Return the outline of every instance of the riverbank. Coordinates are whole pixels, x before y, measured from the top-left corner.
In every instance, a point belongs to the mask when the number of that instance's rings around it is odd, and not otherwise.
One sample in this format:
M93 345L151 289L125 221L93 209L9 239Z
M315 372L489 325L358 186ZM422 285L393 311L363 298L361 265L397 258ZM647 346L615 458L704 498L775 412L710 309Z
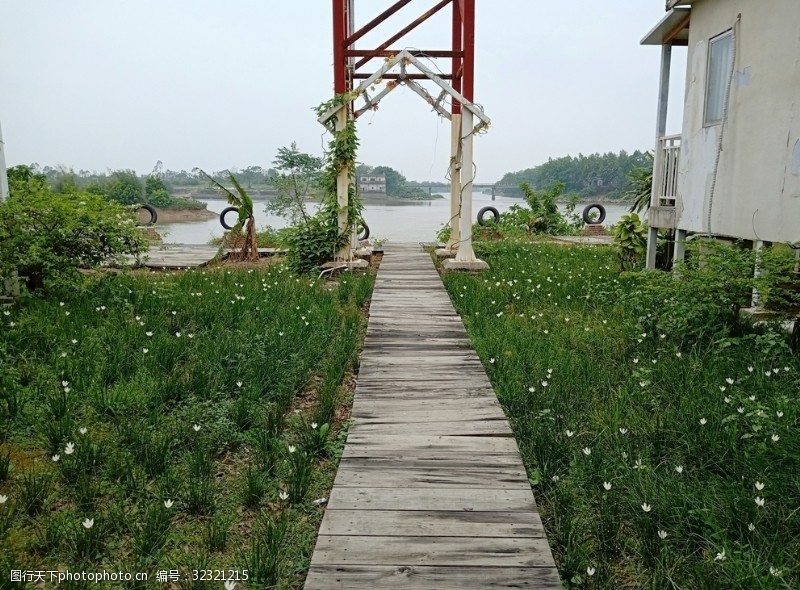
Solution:
M218 218L218 214L206 209L190 209L156 208L158 218L157 225L176 223L197 222L205 221Z

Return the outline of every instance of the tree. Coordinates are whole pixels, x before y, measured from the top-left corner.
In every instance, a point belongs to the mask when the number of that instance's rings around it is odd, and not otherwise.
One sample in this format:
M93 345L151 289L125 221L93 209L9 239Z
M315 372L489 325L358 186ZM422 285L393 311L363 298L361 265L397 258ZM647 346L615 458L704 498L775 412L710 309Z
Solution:
M299 151L294 141L289 148L283 147L279 148L274 164L277 172L270 179L277 192L277 196L266 204L267 211L286 218L293 224L297 223L301 219L308 222L309 216L306 210L306 202L310 195L320 189L323 159Z
M235 237L244 234L244 241L238 253L238 259L242 261L247 260L257 260L259 256L256 240L256 232L253 201L232 173L228 172L228 177L236 192L231 191L203 170L197 169L219 192L225 195L229 204L238 208L238 217L237 222L231 231L231 236Z
M111 200L123 204L130 205L142 203L144 199L144 187L138 175L133 170L119 170L112 173L109 183L106 190L106 196Z

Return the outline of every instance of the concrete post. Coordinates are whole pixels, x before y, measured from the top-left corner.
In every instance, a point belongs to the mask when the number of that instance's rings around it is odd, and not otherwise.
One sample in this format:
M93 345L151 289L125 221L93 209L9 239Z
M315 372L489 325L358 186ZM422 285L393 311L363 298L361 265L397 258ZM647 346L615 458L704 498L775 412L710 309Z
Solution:
M350 228L348 228L348 214L349 192L350 181L349 174L349 167L345 166L340 171L337 178L337 184L338 226L340 235L350 232ZM345 129L347 125L348 116L348 108L344 107L337 112L335 129L337 133ZM348 261L351 260L352 254L351 241L352 243L352 233L350 233L350 238L340 251L336 253L336 260Z
M5 156L4 143L2 133L2 128L0 125L0 202L4 201L8 196L8 185Z
M685 246L687 234L687 230L676 230L675 235L674 249L673 258L673 262L683 262L685 258Z
M473 130L474 114L468 109L464 109L461 116L462 125L461 142L461 148L462 158L460 175L461 181L460 233L460 244L455 260L459 262L471 262L475 260L472 242L472 196L474 175L473 162L474 135Z
M460 240L461 181L461 153L460 146L462 130L461 129L461 114L452 113L451 118L451 163L450 167L451 187L451 205L450 210L451 214L450 223L451 232L447 247L450 251L458 249Z
M660 170L663 165L663 154L660 149L661 139L666 133L666 126L668 107L672 49L672 45L662 45L657 114L655 154L653 177L650 206L659 206ZM648 247L646 265L646 269L654 269L656 262L656 250L658 233L656 228L651 227L648 236Z
M758 240L753 242L753 249L756 253L754 271L754 278L758 278L762 276L761 261L761 252L765 245L765 241ZM760 293L757 288L753 287L751 305L754 309L760 307L761 302Z

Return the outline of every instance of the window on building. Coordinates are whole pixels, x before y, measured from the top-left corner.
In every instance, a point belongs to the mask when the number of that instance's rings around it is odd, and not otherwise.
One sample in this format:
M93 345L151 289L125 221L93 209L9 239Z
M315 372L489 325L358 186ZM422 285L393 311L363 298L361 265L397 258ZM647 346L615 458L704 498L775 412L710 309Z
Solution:
M723 119L733 61L733 46L734 38L731 30L710 40L709 45L709 55L708 60L704 124L708 126L721 123Z

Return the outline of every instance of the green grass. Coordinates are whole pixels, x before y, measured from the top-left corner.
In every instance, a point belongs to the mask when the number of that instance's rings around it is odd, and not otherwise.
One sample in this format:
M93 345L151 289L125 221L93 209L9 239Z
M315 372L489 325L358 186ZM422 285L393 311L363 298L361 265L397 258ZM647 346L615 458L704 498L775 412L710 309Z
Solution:
M612 249L533 244L485 244L476 249L493 269L482 275L446 274L445 283L513 426L566 588L788 589L800 587L800 403L798 397L800 366L780 333L743 329L712 338L685 338L683 334L661 331L658 311L635 303L650 280L647 276L620 277ZM686 309L704 311L699 302L686 300Z
M173 274L123 275L92 279L88 290L63 301L32 299L2 312L0 338L0 497L0 566L5 586L9 569L150 571L152 588L166 585L153 582L157 570L250 570L248 587L298 588L309 562L323 508L312 503L327 494L335 471L341 427L335 414L347 395L341 384L356 361L362 330L361 311L371 295L372 279L368 276L345 276L335 285L290 274L283 266L262 270L208 270ZM193 581L190 573L180 588L220 588L222 581Z

